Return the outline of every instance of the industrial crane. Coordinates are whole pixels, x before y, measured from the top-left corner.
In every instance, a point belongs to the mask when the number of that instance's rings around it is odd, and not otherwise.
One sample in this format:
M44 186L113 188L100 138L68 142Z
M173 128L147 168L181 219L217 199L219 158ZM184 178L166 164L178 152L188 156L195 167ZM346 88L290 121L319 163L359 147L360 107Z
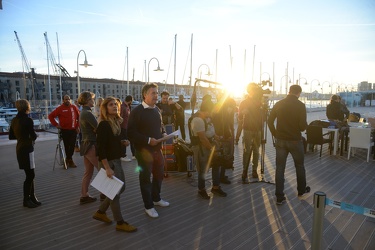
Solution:
M55 75L61 76L59 84L60 95L60 99L62 98L63 94L66 94L66 91L71 90L72 86L72 84L67 82L67 77L71 77L67 70L60 64L56 62L53 52L48 39L47 32L44 33L44 34L47 50L47 56L50 63L51 64Z
M27 78L31 86L31 95L30 100L40 100L42 99L42 95L41 94L43 86L37 82L35 75L35 69L30 67L27 58L20 41L19 39L16 31L14 31L19 48L21 53L23 65L23 70L24 72L26 67L26 70L29 75ZM25 89L27 88L25 85Z

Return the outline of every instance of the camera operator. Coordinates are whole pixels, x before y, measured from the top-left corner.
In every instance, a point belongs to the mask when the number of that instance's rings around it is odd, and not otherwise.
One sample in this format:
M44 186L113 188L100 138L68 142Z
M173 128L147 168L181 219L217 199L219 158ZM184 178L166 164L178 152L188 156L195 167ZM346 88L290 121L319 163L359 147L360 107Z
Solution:
M239 112L239 117L243 122L242 126L243 130L243 163L242 184L249 184L248 175L248 170L250 162L251 156L253 153L252 166L252 178L258 178L257 167L258 169L259 155L259 149L261 142L261 136L263 123L265 120L265 111L262 106L263 91L261 87L254 83L250 83L247 87L248 96L245 100L240 103Z
M206 180L205 179L206 174L212 165L212 175L213 185L210 192L222 197L226 197L228 195L220 188L220 167L216 164L212 164L211 160L214 153L215 147L213 146L215 137L219 137L215 133L214 126L207 121L212 111L213 103L210 101L205 100L202 103L199 111L195 114L193 119L191 121L191 125L190 129L192 150L193 150L195 163L198 173L198 194L201 198L206 199L211 199L207 193L205 185Z

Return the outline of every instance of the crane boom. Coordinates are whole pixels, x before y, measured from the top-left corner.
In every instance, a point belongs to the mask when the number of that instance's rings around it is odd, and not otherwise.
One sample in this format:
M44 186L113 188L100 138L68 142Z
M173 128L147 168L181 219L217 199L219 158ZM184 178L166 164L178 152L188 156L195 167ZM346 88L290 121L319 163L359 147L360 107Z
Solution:
M26 67L26 70L29 75L28 77L27 77L32 89L30 100L34 99L41 100L42 95L41 94L42 86L38 84L36 78L35 73L35 69L30 67L27 58L20 41L18 35L16 31L14 31L16 38L21 54L23 65L23 69L24 71Z

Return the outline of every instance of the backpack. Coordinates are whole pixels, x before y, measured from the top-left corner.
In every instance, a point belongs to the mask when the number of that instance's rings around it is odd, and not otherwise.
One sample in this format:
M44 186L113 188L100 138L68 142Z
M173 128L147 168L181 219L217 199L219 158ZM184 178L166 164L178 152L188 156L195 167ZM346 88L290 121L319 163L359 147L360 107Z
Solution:
M192 120L196 117L198 117L197 113L194 114L192 114L190 118L188 120L188 127L189 133L191 144L192 146L201 144L200 143L200 140L198 136L194 136L193 133L191 126L191 124ZM205 127L205 131L207 131L208 125L206 119L204 119L200 118L204 121Z

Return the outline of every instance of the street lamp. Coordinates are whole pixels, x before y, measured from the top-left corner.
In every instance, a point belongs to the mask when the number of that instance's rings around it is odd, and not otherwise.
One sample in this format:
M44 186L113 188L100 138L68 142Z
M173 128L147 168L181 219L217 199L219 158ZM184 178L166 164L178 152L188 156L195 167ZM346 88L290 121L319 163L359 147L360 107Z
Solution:
M320 86L320 81L316 79L313 79L310 83L310 107L311 109L312 97L312 90L313 82L316 81L318 82L318 86Z
M308 85L307 79L303 77L299 77L298 84L298 85L302 86L301 81L301 79L304 79L305 81L305 85ZM305 105L306 103L306 94L304 99L305 101Z
M290 79L289 75L284 75L280 80L281 83L280 88L280 94L282 94L282 81L284 77L288 77L288 79L287 78L286 80L285 93L287 96L288 92L288 84L287 79L288 81L289 79L289 83L291 83L291 77Z
M272 96L274 99L275 91L275 83L274 85L271 81L270 74L266 72L263 72L260 76L261 84L264 86L267 85L267 82L270 88L272 86L273 87L272 92ZM262 75L264 74L267 74L268 76L268 80L264 81L261 80L262 79Z
M77 94L77 99L81 91L80 83L79 72L79 65L82 66L86 67L87 68L88 66L92 66L92 64L88 64L87 59L87 58L86 54L84 50L80 50L78 53L77 58L77 85L78 89ZM83 64L78 64L79 56L81 52L83 52L85 56L85 59Z
M333 85L335 85L336 84L337 86L335 94L337 94L337 88L339 87L339 83L335 82L335 83L332 83L328 86L331 87L331 94L333 94Z
M202 66L206 66L208 71L207 70L207 74L205 75L209 76L213 75L211 74L209 66L206 64L201 64L198 68L198 73L196 74L200 77L198 78L201 79L202 71L201 73L200 69Z
M206 64L201 64L198 68L197 76L200 80L202 76L202 71L200 71L200 69L203 65L204 66L207 68L207 74L204 75L210 76L212 75L210 71L210 69L208 65ZM209 86L210 88L210 84L209 82Z
M159 62L157 58L155 57L154 57L150 59L148 65L148 69L147 74L148 76L147 83L149 83L149 70L150 62L154 59L157 61L158 65L156 69L153 71L162 71L164 70L160 68Z
M328 83L329 86L332 84L328 81L324 81L321 85L322 94L321 103L321 107L323 107L323 103L324 91L324 83Z

